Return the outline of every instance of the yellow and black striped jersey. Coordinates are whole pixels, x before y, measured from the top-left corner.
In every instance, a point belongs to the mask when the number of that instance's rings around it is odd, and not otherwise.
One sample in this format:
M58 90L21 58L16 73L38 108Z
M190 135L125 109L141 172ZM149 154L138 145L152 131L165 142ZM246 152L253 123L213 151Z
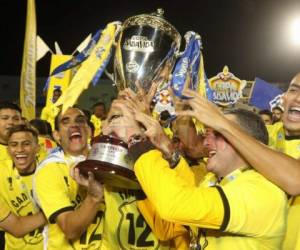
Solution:
M106 208L104 218L104 224L103 241L101 250L125 250L129 249L134 250L159 250L170 249L168 242L160 242L150 229L143 216L139 211L137 207L137 201L145 198L142 191L134 190L126 190L118 189L107 186L105 186L105 193L104 193Z

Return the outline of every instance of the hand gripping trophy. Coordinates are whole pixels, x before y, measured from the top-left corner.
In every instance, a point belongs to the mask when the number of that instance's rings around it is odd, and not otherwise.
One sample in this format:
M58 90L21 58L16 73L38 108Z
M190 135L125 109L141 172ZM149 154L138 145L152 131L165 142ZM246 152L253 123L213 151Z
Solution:
M114 60L114 70L113 79L119 91L128 87L137 93L137 82L142 89L146 92L150 89L152 82L162 75L168 77L173 67L180 47L181 37L178 31L168 22L163 17L163 9L158 9L156 13L139 15L128 18L123 24L119 35L117 39ZM139 185L137 181L127 156L127 144L117 138L110 136L100 136L95 140L87 160L77 165L81 174L86 175L90 170L101 181L117 187L135 189L139 189ZM169 79L162 79L166 82ZM163 70L165 74L160 74ZM168 71L165 75L166 70Z

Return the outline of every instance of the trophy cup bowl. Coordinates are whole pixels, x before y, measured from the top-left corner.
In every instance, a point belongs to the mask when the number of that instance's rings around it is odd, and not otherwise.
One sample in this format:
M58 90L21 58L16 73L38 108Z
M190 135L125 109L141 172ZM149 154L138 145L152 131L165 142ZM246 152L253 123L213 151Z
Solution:
M119 91L130 87L134 92L138 92L137 82L146 94L151 87L153 81L157 81L164 82L168 81L169 76L173 67L180 47L181 37L178 31L168 22L163 17L163 13L162 9L158 9L156 13L139 15L128 18L123 24L117 42L114 59L114 70L113 79ZM131 164L127 156L127 145L122 141L112 136L100 136L96 140L86 161L84 161L77 165L81 174L86 176L89 171L93 172L96 178L100 181L109 185L120 188L133 189L140 189Z
M130 87L133 91L137 92L136 82L139 82L142 89L146 92L150 89L153 80L156 80L160 76L160 72L164 70L167 66L169 72L163 75L167 78L169 75L175 62L175 57L180 48L181 37L177 30L168 22L163 17L163 10L158 8L157 12L150 14L144 14L128 18L124 23L119 37L117 42L116 53L114 59L114 80L119 90ZM161 81L167 81L167 79L161 79Z

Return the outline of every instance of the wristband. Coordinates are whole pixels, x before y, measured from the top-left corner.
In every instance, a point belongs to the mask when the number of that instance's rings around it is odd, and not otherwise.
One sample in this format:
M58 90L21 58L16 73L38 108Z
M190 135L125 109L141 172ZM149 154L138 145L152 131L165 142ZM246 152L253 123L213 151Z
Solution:
M136 144L145 140L142 136L141 134L134 134L130 136L128 140L128 148L129 148Z
M175 168L180 160L180 156L181 156L178 150L175 150L168 158L165 157L163 158L169 162L170 169L171 167L172 169Z

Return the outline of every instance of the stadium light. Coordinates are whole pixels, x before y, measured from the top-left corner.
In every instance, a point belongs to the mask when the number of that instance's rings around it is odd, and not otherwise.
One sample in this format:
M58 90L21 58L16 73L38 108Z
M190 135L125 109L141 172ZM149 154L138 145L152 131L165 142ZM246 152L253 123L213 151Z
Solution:
M295 18L290 24L290 28L289 31L292 44L298 46L300 46L300 17L297 17L299 18Z

